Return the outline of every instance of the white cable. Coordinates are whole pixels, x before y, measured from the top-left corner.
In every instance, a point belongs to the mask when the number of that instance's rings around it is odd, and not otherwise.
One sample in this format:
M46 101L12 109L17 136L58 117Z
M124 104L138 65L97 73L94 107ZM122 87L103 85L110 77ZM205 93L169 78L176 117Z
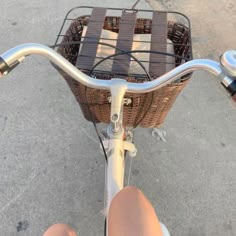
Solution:
M131 172L133 160L133 157L129 157L131 158L130 163L129 169L128 180L127 184L129 187L130 184Z

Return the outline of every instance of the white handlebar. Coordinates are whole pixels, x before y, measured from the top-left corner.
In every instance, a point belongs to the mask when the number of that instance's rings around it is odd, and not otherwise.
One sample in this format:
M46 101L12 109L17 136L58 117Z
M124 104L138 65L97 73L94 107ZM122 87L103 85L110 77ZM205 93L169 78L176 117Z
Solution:
M35 54L43 56L47 58L56 65L62 70L68 74L73 78L79 82L89 87L100 89L105 89L109 90L111 88L112 80L98 80L91 77L83 73L54 50L44 45L32 43L24 44L11 49L0 56L0 75L8 72L18 64L23 58L32 54ZM193 60L183 64L179 66L167 73L163 75L152 81L141 83L134 83L126 82L127 92L136 93L144 93L148 92L153 91L167 84L172 82L181 77L196 70L205 70L221 78L221 82L227 87L236 82L229 74L222 76L218 76L229 70L224 70L225 67L227 67L227 62L224 56L224 64L216 62L212 60L202 59ZM236 68L236 52L234 51L228 51L234 56L231 56L230 66L232 72L232 63L235 63L235 68ZM232 62L232 58L235 58L235 62ZM236 69L235 69L234 73L235 75Z

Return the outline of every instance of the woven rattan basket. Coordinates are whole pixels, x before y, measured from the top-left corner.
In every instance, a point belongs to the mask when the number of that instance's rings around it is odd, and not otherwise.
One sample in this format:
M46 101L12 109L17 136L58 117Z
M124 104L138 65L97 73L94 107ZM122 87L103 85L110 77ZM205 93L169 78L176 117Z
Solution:
M177 97L187 83L191 75L190 74L175 82L170 84L154 92L143 94L132 94L128 93L124 96L131 99L131 104L124 106L123 124L126 126L136 127L138 125L144 127L157 127L161 125ZM109 91L93 89L87 87L79 83L66 74L62 73L77 100L86 119L90 121L109 123L110 119L110 104L108 100L110 93ZM60 34L63 37L57 50L64 57L73 64L76 65L78 59L83 27L87 24L89 28L89 22L92 16L81 16L72 20L64 35ZM192 59L191 42L190 27L183 24L172 21L167 21L167 28L165 37L167 37L173 42L175 55L175 67L187 61ZM146 74L140 75L121 74L112 72L94 70L92 75L98 79L110 79L115 77L124 78L129 81L141 83L148 80ZM134 34L152 34L153 19L143 18L137 18L135 21ZM122 21L121 16L106 16L102 25L104 29L119 33L120 26ZM85 68L79 68L84 72L91 75L91 71ZM160 75L151 74L153 79Z

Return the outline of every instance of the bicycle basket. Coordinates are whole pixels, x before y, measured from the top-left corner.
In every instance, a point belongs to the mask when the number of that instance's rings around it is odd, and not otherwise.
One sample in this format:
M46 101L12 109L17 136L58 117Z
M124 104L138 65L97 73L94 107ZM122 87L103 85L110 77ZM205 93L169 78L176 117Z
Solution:
M151 80L165 73L172 68L192 59L191 37L190 30L190 22L185 16L179 13L163 12L143 10L128 10L109 8L100 8L78 7L68 13L64 21L56 41L55 46L60 54L85 73L99 79L123 78L130 82L136 82L141 83L145 81ZM157 127L161 125L177 97L187 83L192 74L188 74L177 81L161 88L153 92L142 94L133 94L127 93L124 97L129 99L130 103L124 106L123 122L125 126L135 127L139 125L143 127ZM74 80L68 75L60 71L70 87L80 106L85 118L90 121L108 123L110 122L110 108L109 97L111 96L109 91L88 88ZM83 11L87 10L89 14L82 16L68 17L78 9ZM105 58L101 54L102 50L106 51L105 47L110 48L107 53ZM173 45L173 53L168 52L169 45ZM145 52L145 56L140 59L140 55ZM111 11L114 16L108 16ZM146 45L143 51L142 45ZM131 51L136 52L131 55ZM110 54L115 54L113 58ZM101 67L104 62L105 66ZM142 68L141 73L139 68Z

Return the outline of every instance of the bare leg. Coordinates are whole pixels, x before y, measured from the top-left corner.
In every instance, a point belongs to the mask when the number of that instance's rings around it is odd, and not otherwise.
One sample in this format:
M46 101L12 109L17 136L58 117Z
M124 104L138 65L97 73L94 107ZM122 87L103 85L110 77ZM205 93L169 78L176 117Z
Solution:
M140 190L134 187L129 186L120 191L114 198L111 203L108 215L108 234L111 236L119 236L123 235L134 236L161 236L163 235L160 224L156 215L154 209L151 204L148 200Z
M75 231L68 225L64 224L57 224L53 225L47 229L47 231L42 235L45 236L77 236Z

